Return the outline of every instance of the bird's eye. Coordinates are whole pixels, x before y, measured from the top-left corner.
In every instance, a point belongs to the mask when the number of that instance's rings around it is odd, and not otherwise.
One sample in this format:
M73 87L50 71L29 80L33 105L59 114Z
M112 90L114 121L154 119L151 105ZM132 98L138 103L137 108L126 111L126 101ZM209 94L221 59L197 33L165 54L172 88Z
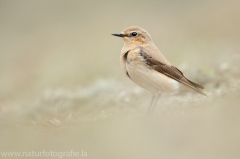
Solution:
M132 36L137 36L137 34L138 33L134 32L133 31Z

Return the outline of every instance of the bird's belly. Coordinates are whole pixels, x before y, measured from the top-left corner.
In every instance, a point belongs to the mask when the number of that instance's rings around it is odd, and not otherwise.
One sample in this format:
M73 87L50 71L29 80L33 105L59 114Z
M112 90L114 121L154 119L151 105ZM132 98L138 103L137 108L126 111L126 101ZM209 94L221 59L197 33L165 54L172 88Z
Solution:
M147 90L154 93L161 92L174 93L179 91L181 84L178 82L168 77L167 76L156 71L151 69L145 65L140 63L136 64L137 63L133 64L128 63L126 66L128 73L131 79L137 84Z

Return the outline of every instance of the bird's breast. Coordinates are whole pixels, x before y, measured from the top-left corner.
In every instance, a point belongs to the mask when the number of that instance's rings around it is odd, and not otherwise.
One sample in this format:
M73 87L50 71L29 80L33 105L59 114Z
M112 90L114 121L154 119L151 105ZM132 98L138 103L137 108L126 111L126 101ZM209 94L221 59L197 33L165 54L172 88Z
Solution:
M179 82L176 81L154 70L148 65L143 57L137 52L133 51L129 51L125 56L125 64L126 72L130 79L140 86L150 91L151 92L156 92L160 91L165 92L176 92L179 88Z
M142 60L144 60L138 53L133 51L129 51L126 56L126 64L131 65L143 64L144 61Z

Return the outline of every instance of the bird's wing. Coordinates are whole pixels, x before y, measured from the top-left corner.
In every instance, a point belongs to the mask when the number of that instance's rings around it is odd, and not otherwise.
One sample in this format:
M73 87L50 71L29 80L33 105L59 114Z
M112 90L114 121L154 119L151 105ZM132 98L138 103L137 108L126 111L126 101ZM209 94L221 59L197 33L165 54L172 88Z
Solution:
M144 47L139 47L139 52L138 52L140 56L142 56L146 64L147 65L152 69L156 70L156 71L165 75L187 86L188 86L193 89L199 93L207 96L205 92L203 91L204 87L191 81L185 77L183 73L178 69L174 66L166 64L163 63L158 60L156 60L149 52L148 54L148 50L143 48Z

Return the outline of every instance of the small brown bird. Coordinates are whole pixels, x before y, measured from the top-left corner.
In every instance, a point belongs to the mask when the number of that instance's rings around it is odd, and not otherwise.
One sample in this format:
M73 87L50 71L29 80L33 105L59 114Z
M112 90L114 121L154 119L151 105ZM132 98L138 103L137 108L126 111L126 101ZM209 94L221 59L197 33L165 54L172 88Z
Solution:
M122 68L126 75L133 81L140 86L147 90L151 92L152 98L149 108L148 113L152 112L160 97L161 93L175 93L181 90L194 90L199 93L203 95L207 96L202 86L193 82L185 77L183 73L169 62L158 49L153 42L151 37L149 33L140 27L134 26L127 28L120 33L115 33L111 35L117 36L122 38L124 42L124 45L122 49L120 59Z

